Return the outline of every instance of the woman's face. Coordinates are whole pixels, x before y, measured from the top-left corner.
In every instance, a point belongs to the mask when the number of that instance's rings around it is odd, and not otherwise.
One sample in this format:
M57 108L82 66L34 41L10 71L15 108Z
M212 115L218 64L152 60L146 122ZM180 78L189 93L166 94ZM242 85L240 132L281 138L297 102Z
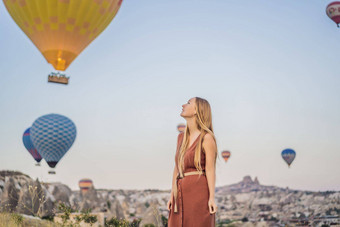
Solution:
M187 103L182 105L182 111L180 115L181 116L185 118L189 118L194 116L196 113L196 107L195 98L191 98Z

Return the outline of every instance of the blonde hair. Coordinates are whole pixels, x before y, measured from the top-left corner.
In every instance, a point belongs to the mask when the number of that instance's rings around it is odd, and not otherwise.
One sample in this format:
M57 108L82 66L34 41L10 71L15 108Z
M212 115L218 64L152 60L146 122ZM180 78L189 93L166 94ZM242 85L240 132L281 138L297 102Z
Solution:
M198 144L195 151L194 162L196 169L203 174L203 170L201 164L201 154L202 144L204 136L208 133L212 136L216 144L216 141L213 130L211 108L209 102L203 98L195 97L196 116L195 114L197 128L201 131L201 132ZM184 156L189 144L190 131L187 126L184 133L183 141L181 145L178 158L179 172L180 176L183 177L184 165ZM216 165L217 150L215 152L215 163Z

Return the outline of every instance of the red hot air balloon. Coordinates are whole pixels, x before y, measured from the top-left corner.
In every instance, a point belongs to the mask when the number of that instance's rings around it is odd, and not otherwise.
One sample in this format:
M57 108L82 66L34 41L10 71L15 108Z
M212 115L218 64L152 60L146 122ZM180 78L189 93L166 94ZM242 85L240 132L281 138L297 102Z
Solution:
M184 124L179 124L177 127L177 128L179 132L180 133L184 132L184 131L186 127L186 125Z
M225 161L226 162L227 162L231 155L230 151L222 151L221 154L223 158Z
M93 181L90 179L81 179L79 182L79 187L82 193L83 194L87 192L92 186L93 188Z
M334 21L337 25L339 28L340 18L340 1L336 1L331 3L327 6L326 11L326 12L329 18Z

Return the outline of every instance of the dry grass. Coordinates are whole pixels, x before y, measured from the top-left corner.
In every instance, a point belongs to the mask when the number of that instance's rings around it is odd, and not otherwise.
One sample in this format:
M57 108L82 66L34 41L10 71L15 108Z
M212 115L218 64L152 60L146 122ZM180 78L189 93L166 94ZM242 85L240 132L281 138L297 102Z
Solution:
M25 218L24 216L14 213L0 213L0 227L61 227L61 225L48 221L44 220L36 219Z

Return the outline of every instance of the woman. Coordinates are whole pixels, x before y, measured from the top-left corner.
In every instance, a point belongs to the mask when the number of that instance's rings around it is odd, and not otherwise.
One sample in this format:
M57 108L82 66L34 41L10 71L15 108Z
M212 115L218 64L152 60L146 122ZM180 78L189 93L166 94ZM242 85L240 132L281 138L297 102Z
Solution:
M182 105L183 109L180 115L186 120L187 124L185 131L179 134L177 144L177 149L175 159L176 164L174 169L173 176L171 195L170 199L167 204L169 212L168 227L215 227L215 215L217 208L214 198L215 194L215 168L217 153L217 149L215 137L213 132L211 110L207 100L197 97L190 99L187 104Z

